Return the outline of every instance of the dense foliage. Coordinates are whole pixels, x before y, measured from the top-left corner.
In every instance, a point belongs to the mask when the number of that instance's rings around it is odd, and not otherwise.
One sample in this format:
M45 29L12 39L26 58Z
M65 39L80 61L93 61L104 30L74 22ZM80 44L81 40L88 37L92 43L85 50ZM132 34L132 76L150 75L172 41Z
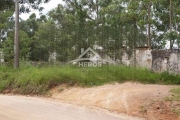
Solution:
M180 38L179 31L180 33L180 13L179 0L109 0L64 0L65 4L63 5L60 4L46 15L42 15L38 19L35 14L30 15L29 19L20 21L20 30L21 53L20 57L24 60L39 61L48 61L49 55L53 53L57 53L57 60L64 62L71 60L79 55L81 51L81 48L93 47L94 44L101 46L109 56L114 56L119 59L121 59L121 48L132 49L136 47L147 47L155 49L164 49L165 45L169 40L171 44L170 46L173 50L173 45L176 45L176 48L179 48ZM0 47L4 49L4 54L6 54L6 60L12 59L12 50L14 35L13 37L14 25L14 20L12 16L14 4L11 2L6 2L0 5L0 38L1 40ZM29 0L29 3L32 8L41 10L39 4L43 2L47 2L49 1L35 0ZM21 3L21 12L28 12L24 3Z

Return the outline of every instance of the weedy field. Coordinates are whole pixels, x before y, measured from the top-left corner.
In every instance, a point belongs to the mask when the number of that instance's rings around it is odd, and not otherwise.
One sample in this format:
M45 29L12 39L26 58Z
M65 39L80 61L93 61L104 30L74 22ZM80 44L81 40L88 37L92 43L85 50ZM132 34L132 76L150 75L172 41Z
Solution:
M124 66L107 66L91 68L81 68L76 66L72 66L66 65L64 66L46 66L42 67L26 66L22 66L18 69L15 69L11 67L4 66L0 66L0 92L9 92L21 94L43 94L47 91L53 87L63 84L65 84L71 86L75 85L83 87L86 87L97 86L113 82L123 83L128 81L133 82L139 82L145 84L162 84L175 85L173 84L179 85L180 83L180 75L178 75L168 74L167 72L161 73L155 73L149 70L141 68L137 68Z

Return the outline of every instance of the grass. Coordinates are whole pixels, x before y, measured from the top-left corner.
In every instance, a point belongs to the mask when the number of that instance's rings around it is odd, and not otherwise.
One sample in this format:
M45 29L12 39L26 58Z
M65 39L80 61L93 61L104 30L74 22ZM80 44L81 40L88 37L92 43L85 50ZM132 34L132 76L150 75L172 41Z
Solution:
M173 112L179 115L180 115L180 109L174 109L176 108L172 109Z
M165 100L170 101L180 101L180 87L176 88L175 88L169 91L172 93L171 96L167 96L165 99Z
M123 66L107 66L92 68L94 67L88 68L80 68L76 66L70 66L66 65L68 66L49 66L41 67L25 66L21 66L21 68L17 69L16 69L9 67L4 66L0 66L0 92L3 92L4 90L8 90L12 91L16 93L25 94L42 94L46 93L49 89L55 86L62 84L66 84L70 86L75 85L86 87L101 85L108 83L114 82L118 82L120 83L128 81L144 83L145 84L149 83L150 84L180 84L180 75L174 75L166 73L155 73L151 71L146 69L129 67Z
M180 108L179 104L180 100L180 87L176 88L175 88L169 91L172 93L171 96L169 96L165 97L166 102L167 101L171 101L173 104L173 102L177 103L173 105L172 111L177 114L180 115Z

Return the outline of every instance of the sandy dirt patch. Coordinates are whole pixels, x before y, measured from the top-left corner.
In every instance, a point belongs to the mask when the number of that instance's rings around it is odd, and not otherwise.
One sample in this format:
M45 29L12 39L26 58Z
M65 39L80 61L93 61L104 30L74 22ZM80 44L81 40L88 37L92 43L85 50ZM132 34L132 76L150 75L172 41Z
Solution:
M120 113L124 113L128 115L141 117L148 120L176 120L180 119L178 115L173 112L172 111L173 107L172 106L173 103L169 101L165 101L164 98L170 94L168 91L178 86L156 85L145 85L137 83L133 83L127 82L128 83L120 84L116 83L102 86L89 88L71 87L67 87L64 85L62 85L52 89L50 92L51 97L69 103L79 105L104 109L114 112Z

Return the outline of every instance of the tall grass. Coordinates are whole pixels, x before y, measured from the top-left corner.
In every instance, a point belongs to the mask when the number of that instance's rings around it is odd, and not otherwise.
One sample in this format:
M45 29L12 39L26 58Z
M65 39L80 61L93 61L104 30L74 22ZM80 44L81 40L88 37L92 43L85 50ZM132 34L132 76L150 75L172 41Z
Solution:
M44 93L51 88L58 85L62 84L66 84L70 86L73 85L78 85L83 87L86 86L91 86L102 85L108 83L114 82L118 82L120 83L128 81L145 83L156 84L180 84L180 75L174 75L166 73L156 73L152 72L149 70L140 68L136 68L124 66L107 66L92 68L94 67L88 68L81 68L74 66L51 66L41 67L25 66L21 66L21 68L20 69L16 69L9 67L4 66L0 66L0 92L3 92L5 90L13 91L14 92L24 94L42 94Z

